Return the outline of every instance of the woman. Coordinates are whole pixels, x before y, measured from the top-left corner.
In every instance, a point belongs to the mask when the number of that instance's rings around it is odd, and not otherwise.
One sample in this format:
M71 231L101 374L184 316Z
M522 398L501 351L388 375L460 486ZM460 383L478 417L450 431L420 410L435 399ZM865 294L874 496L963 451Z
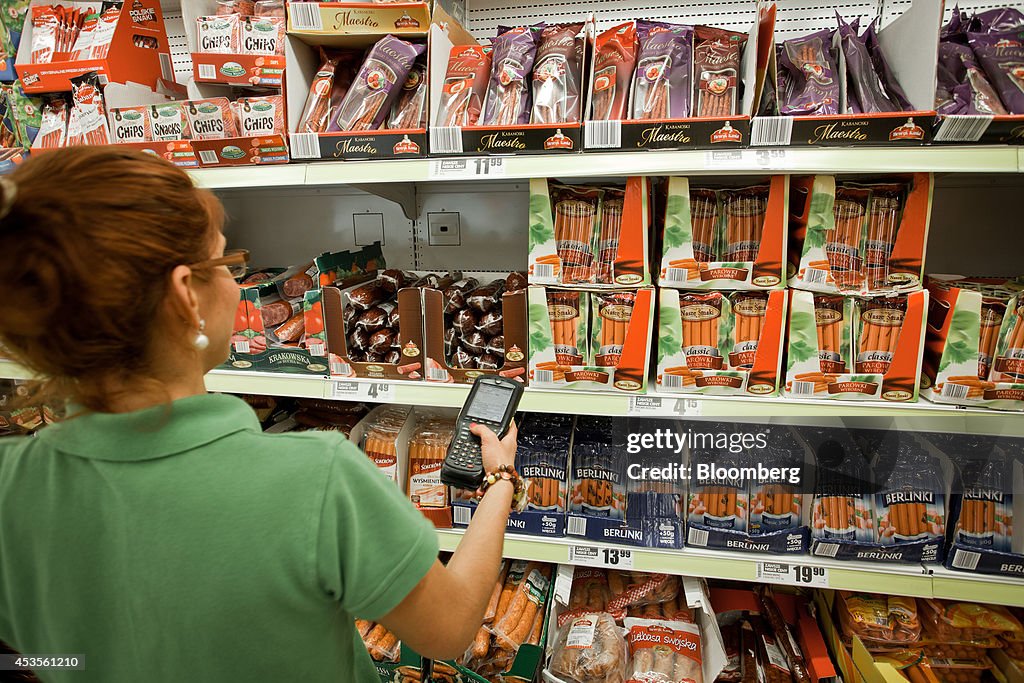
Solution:
M477 630L497 575L505 523L519 480L514 476L515 428L502 440L478 425L486 471L501 473L484 494L471 526L446 567L438 562L435 530L355 446L333 433L263 434L252 411L237 397L206 394L203 375L226 359L239 290L232 276L245 262L238 254L224 255L223 210L215 195L195 188L186 173L151 155L109 147L80 147L38 155L0 182L0 341L16 359L48 380L47 390L70 398L72 418L33 437L0 440L0 639L24 654L83 654L85 671L40 670L43 681L217 681L371 681L378 677L353 624L355 617L379 621L424 657L449 658L461 654Z

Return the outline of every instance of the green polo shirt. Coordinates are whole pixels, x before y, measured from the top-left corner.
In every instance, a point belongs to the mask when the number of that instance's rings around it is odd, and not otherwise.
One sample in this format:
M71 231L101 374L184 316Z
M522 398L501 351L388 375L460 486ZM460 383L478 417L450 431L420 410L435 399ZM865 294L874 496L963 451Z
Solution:
M124 414L90 414L44 429L36 438L0 438L0 638L24 654L84 654L86 671L41 671L42 681L122 683L270 681L377 681L377 674L354 627L354 618L378 619L397 606L426 573L439 553L435 530L357 448L335 433L263 434L252 410L236 396L205 395L186 398L164 407Z

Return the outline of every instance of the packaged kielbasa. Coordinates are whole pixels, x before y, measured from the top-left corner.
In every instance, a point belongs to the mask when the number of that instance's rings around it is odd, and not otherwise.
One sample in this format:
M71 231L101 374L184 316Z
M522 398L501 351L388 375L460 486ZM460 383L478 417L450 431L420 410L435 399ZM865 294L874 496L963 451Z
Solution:
M647 681L658 681L662 683L703 683L701 635L698 626L692 623L632 618L625 618L624 623L627 632L626 639L631 659L626 683L643 683Z

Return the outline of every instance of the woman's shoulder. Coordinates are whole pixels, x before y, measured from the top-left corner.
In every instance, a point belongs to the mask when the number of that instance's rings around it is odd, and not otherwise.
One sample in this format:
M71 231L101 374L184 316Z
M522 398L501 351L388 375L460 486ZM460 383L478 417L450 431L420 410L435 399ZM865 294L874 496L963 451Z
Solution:
M332 431L311 430L302 432L268 433L262 432L251 433L247 436L255 441L252 446L277 457L285 457L299 460L314 458L318 460L329 459L340 456L345 457L354 453L361 453L357 446L340 433Z

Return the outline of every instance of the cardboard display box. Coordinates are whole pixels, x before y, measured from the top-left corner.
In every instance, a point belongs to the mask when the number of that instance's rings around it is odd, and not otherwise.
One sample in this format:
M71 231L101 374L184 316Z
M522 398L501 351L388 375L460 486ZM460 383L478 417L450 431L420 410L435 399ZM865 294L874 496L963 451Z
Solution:
M672 176L668 180L662 236L662 254L658 284L663 287L705 290L759 290L782 289L787 285L784 258L787 240L788 206L788 184L786 176L772 176L768 182L734 189L691 188L689 178Z
M825 116L758 116L753 119L751 129L751 146L807 146L816 147L835 146L868 147L881 145L902 146L920 146L930 141L935 117L934 104L939 28L942 16L942 5L929 0L914 0L902 14L878 31L878 40L885 54L887 62L916 111L870 114L849 114L847 104L847 72L842 50L838 50L837 68L839 81L840 114ZM776 51L772 49L769 56L768 78L777 80ZM776 97L777 87L761 91L764 97ZM765 109L765 103L759 102L757 110Z
M928 172L906 176L887 177L873 182L837 183L835 177L824 175L793 178L792 219L799 227L789 241L789 258L793 271L789 284L794 288L820 292L876 296L920 290L923 286L925 254L930 223L935 178Z
M791 290L787 350L788 361L785 394L790 397L841 400L882 400L898 402L917 401L920 380L928 300L927 290L881 299L856 299Z
M530 286L527 292L530 337L529 356L529 378L531 385L536 387L638 394L646 393L654 306L654 288L648 287L626 292L590 292Z
M15 62L17 73L27 93L71 91L71 78L93 71L99 72L101 82L136 83L154 87L160 78L173 80L174 76L169 47L160 4L157 0L133 0L123 3L106 55L102 58L36 64L32 62L33 25L31 7L55 4L55 0L33 0L24 20L24 27ZM66 6L95 6L95 3L62 1L57 3ZM156 46L152 48L142 47L133 42L138 38L144 38Z
M283 87L286 59L284 54L262 55L235 53L209 53L200 50L197 39L197 18L216 16L218 4L215 0L183 0L181 7L184 27L193 65L193 78L197 82L240 86Z
M1024 334L1019 332L1024 314L1024 284L1004 278L967 278L956 275L930 275L927 280L930 302L922 378L922 395L932 402L987 407L1005 410L1024 410Z
M581 186L557 186L547 179L530 179L529 280L530 284L611 289L650 285L651 279L647 255L650 217L650 186L646 176L635 176L627 179L624 189Z
M104 100L109 117L112 109L145 105L158 107L175 101L172 97L172 91L183 91L183 88L175 88L162 79L155 91L136 84L109 83L104 89ZM118 143L131 148L145 151L160 157L179 167L186 168L196 168L199 164L190 139L130 143ZM176 92L180 96L184 96L184 92Z
M434 0L427 2L398 2L390 3L356 2L296 2L288 4L288 33L308 39L337 36L374 35L392 34L401 37L425 36L432 20L442 23L449 18L457 22L464 21L466 9L464 0Z

